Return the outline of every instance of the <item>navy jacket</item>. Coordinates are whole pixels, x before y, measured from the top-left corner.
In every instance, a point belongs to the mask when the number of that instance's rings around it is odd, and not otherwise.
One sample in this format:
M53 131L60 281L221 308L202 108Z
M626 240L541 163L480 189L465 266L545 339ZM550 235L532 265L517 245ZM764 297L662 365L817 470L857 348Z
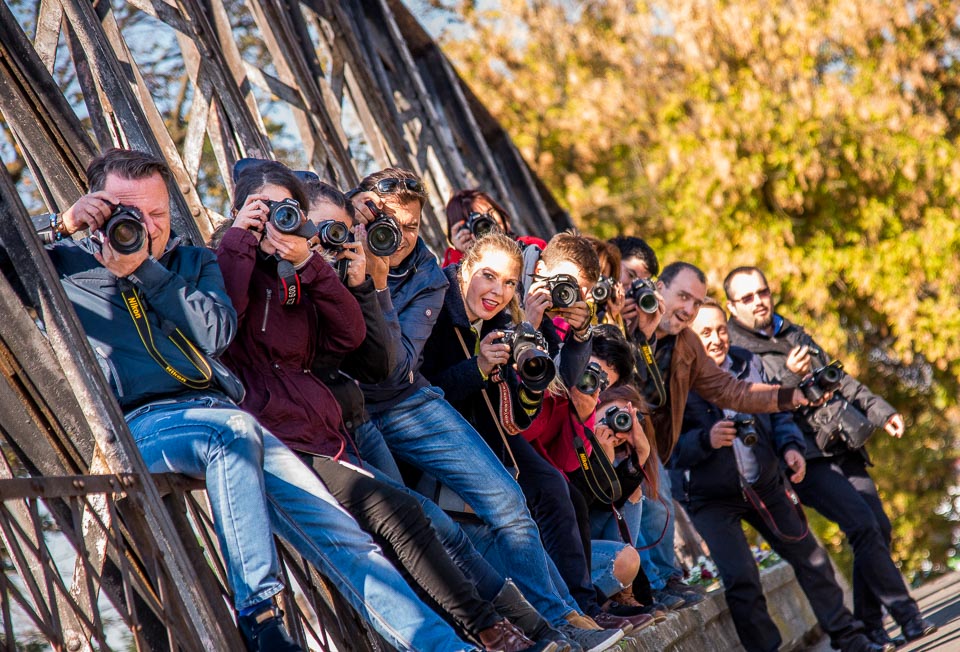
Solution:
M177 328L208 357L219 356L227 347L237 331L237 315L225 290L223 277L213 252L205 248L178 245L174 239L159 260L148 259L127 280L116 277L93 258L98 246L88 239L78 241L67 240L48 247L48 252L112 390L125 412L147 402L192 391L170 376L149 354L138 334L121 294L125 288L135 288L146 308L146 314L153 331L155 345L165 359L180 371L197 376L197 371L165 333ZM224 382L240 383L220 365L216 369Z
M724 418L723 410L699 396L694 390L689 392L685 409L681 434L667 465L670 470L674 496L683 501L692 503L714 499L734 498L742 494L733 447L714 449L710 444L710 428ZM778 481L781 460L787 449L794 448L802 453L804 449L803 435L788 412L753 415L759 439L753 448L760 468L760 475L754 484L759 488L765 488ZM732 361L731 374L737 378L751 382L765 382L759 358L739 347L731 347L728 354Z
M414 249L397 267L390 269L388 281L394 312L384 313L388 325L399 330L400 347L397 353L395 365L386 381L375 384L361 384L368 410L374 416L391 408L409 397L418 389L431 384L419 372L423 359L423 350L441 310L448 282L434 256L420 237Z

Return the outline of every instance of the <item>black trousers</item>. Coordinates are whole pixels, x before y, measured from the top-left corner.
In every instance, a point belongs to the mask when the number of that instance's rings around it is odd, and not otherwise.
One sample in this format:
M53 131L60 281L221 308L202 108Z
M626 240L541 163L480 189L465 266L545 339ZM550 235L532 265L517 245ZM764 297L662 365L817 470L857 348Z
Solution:
M911 598L903 577L891 558L890 547L892 526L885 513L875 484L868 473L864 457L858 452L849 452L842 455L808 460L805 480L794 487L802 501L830 520L836 522L847 537L854 553L853 574L854 614L869 630L882 628L882 605L900 625L919 614L917 603Z
M810 533L799 542L778 538L756 510L740 496L732 499L701 501L696 500L686 506L695 526L708 545L724 585L726 599L741 643L748 652L772 652L778 650L782 640L779 631L769 614L763 592L758 568L742 529L741 520L748 522L767 540L773 550L791 565L821 627L829 636L834 647L845 649L862 644L862 626L843 605L843 595L836 581L827 553ZM778 529L785 535L793 537L803 532L803 524L793 505L784 493L782 483L778 482L759 493Z
M351 467L326 457L304 456L320 479L345 510L355 518L362 529L371 535L383 549L385 554L409 575L426 595L442 608L470 634L475 636L481 631L491 626L500 619L492 605L481 599L472 583L466 578L444 549L417 500L400 490Z
M595 615L600 609L590 575L590 535L587 503L581 494L567 482L563 475L548 462L522 437L513 437L509 442L519 469L518 483L522 489L532 516L539 528L543 545L580 608L588 615Z

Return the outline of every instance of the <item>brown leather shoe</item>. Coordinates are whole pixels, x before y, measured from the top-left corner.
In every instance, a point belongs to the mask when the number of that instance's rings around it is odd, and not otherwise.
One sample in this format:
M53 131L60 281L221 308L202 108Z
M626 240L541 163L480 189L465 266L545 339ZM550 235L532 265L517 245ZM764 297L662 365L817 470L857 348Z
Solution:
M517 652L534 648L534 642L527 638L522 631L505 618L477 634L483 649L488 652Z
M622 630L625 634L629 635L634 629L633 624L629 619L621 617L602 611L593 617L593 621L603 629L612 630L618 629ZM645 614L643 617L649 618ZM649 619L652 623L652 618Z

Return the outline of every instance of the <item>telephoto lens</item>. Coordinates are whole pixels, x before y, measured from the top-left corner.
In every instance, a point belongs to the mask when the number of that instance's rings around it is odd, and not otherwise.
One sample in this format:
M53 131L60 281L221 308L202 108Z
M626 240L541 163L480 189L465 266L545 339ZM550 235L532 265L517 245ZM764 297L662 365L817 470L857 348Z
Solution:
M505 330L500 342L508 344L511 350L511 360L516 363L518 373L523 384L532 391L545 391L556 376L556 364L547 352L546 342L541 333L527 322L523 322L513 330Z
M815 370L809 378L800 383L799 387L802 391L806 399L814 403L820 401L827 393L835 390L840 386L843 376L843 364L838 361L834 361L829 364Z
M659 307L659 301L656 295L656 287L653 282L648 279L634 279L626 293L626 297L633 299L641 310L646 313L651 314L656 313Z
M564 274L551 277L547 280L547 287L551 294L551 298L554 308L565 308L573 306L576 302L580 300L580 294L578 282L574 277Z
M613 432L620 433L626 433L631 431L633 427L633 416L629 410L619 408L616 406L609 406L599 422L610 428Z
M120 204L114 207L110 217L104 225L103 230L108 243L118 254L127 255L134 253L142 249L147 239L147 232L141 212L137 208Z
M737 436L746 446L751 447L757 443L758 439L758 434L755 428L755 421L752 416L743 414L736 414L732 419L735 427Z

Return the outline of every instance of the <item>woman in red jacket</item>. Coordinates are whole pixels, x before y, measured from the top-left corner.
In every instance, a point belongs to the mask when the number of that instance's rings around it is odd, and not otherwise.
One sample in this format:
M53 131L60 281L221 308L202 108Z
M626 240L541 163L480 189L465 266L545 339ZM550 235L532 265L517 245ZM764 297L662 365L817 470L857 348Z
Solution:
M442 263L442 267L461 262L462 258L471 248L477 239L488 231L491 225L497 230L508 235L522 245L535 244L542 250L547 245L543 239L531 236L517 236L512 232L510 216L504 208L489 195L479 190L459 190L451 197L446 206L448 225L448 238L452 246L446 250Z
M534 646L513 625L498 615L492 604L481 599L470 582L447 555L416 498L343 460L349 458L358 464L354 446L343 425L339 406L330 390L310 371L316 355L349 352L361 344L366 332L361 308L327 261L311 249L305 236L281 233L269 216L281 201L296 200L296 211L309 208L300 182L290 170L276 162L264 161L245 165L236 178L234 220L221 239L217 253L229 295L238 313L238 333L222 360L243 379L248 392L241 406L306 460L334 496L395 562L401 563L422 589L442 606L469 636L480 642L484 649L523 650ZM343 255L350 259L346 284L363 283L365 256L359 244L351 244ZM282 261L290 263L295 273L280 283ZM296 301L285 291L297 287Z

